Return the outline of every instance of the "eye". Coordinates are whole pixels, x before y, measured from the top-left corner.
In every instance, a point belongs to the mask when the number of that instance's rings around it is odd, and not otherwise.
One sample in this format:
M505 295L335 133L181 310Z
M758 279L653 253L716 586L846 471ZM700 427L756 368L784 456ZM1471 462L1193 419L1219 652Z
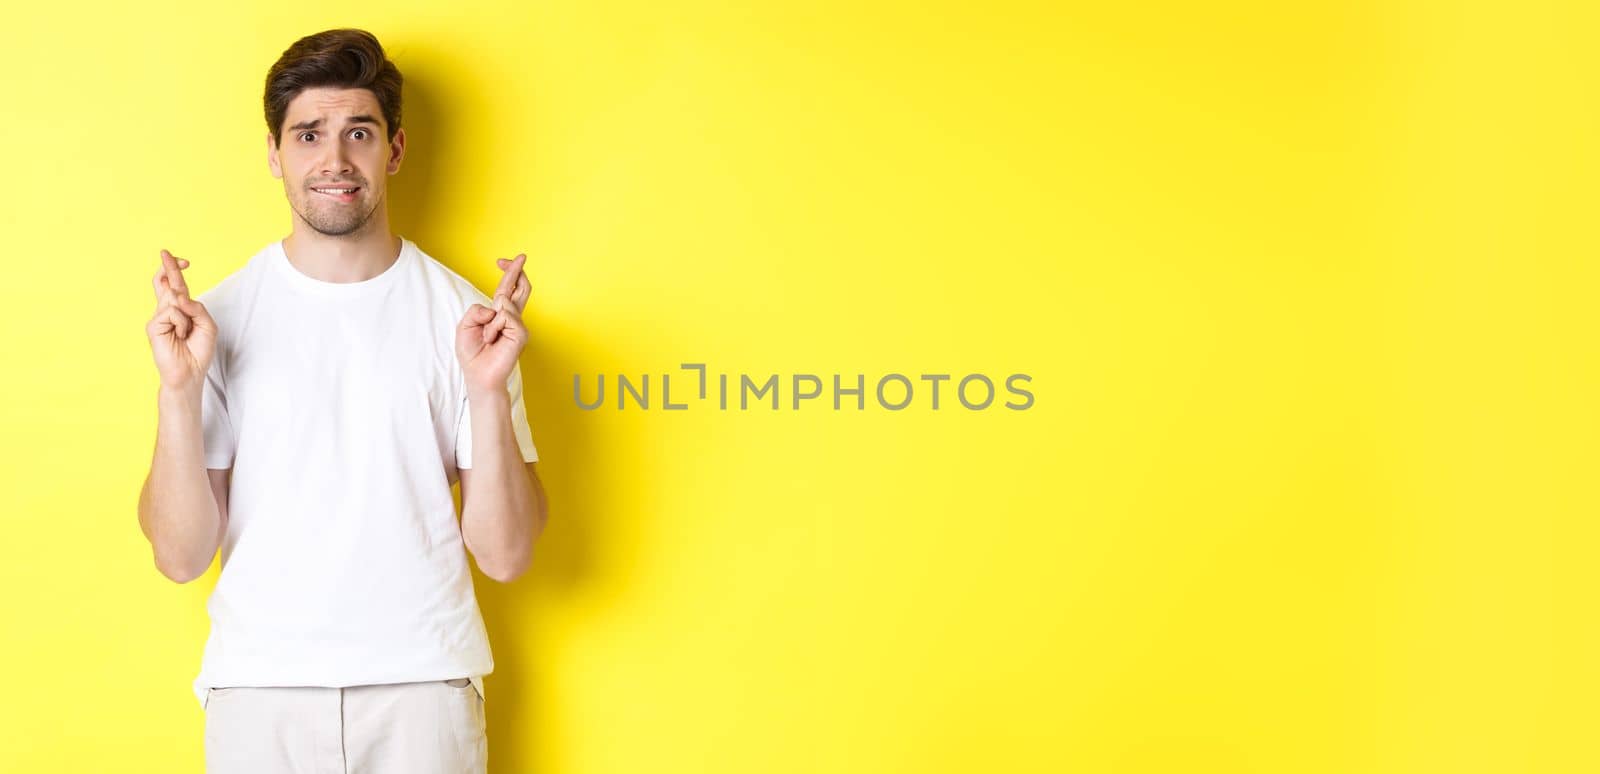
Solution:
M361 137L356 139L365 139L367 136L367 130L363 129L356 129L352 131L352 135L355 135L356 133L360 133Z
M304 139L308 136L314 136L315 132L311 132L303 132L298 136L304 142L310 142Z

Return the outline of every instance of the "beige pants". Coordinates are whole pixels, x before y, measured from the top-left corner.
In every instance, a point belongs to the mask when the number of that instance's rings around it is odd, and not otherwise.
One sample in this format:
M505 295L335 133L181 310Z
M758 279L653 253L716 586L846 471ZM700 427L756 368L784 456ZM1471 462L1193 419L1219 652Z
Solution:
M485 774L488 745L482 697L466 677L452 680L346 687L258 687L210 688L205 707L205 757L207 774Z

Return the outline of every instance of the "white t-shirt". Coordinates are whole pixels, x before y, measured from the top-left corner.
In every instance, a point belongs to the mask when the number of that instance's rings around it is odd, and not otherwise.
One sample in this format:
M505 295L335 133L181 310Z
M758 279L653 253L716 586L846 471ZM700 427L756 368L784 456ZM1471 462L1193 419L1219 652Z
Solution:
M455 353L455 329L472 302L493 306L484 293L402 237L400 256L383 274L357 283L330 283L305 275L289 262L280 240L262 249L244 266L198 297L219 325L217 348L202 394L205 467L232 470L227 531L221 546L221 573L207 606L212 627L193 689L204 707L210 686L352 686L469 677L480 694L493 662L450 489L460 469L471 467L471 426L463 374ZM519 365L508 379L514 437L526 462L538 461L527 419Z

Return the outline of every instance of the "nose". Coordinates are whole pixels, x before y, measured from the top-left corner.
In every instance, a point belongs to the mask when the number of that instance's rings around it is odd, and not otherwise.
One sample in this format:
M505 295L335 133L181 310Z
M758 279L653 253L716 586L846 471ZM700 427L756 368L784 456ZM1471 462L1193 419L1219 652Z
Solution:
M324 161L322 174L325 178L342 179L350 175L354 171L347 154L343 153L342 143L332 143L332 148L329 155Z

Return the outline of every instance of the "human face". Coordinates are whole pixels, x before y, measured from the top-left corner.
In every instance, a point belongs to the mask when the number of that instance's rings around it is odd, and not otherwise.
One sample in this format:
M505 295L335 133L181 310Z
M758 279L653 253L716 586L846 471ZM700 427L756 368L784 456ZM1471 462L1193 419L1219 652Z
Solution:
M385 205L387 176L397 173L404 151L404 129L397 131L392 141L387 141L385 119L374 94L368 89L315 88L302 91L289 103L279 144L268 135L269 165L275 178L281 178L292 210L311 228L324 235L338 237L362 234ZM343 188L355 190L344 193L324 191Z

